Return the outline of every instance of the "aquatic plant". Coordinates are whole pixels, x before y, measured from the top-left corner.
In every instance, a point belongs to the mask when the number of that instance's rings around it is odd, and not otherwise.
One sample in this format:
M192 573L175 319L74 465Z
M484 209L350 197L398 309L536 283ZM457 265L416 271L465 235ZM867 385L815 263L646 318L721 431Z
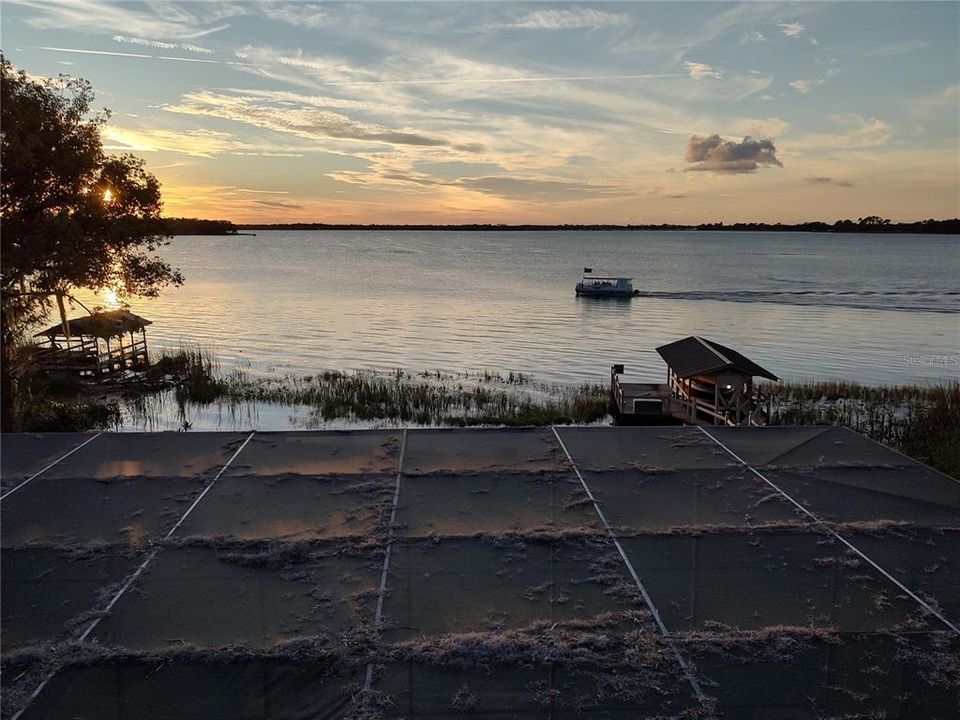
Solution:
M832 381L826 382L764 384L760 386L762 395L761 412L769 425L841 425L852 429L951 475L960 478L960 382L953 381L932 385L867 386L852 382Z
M103 430L118 427L122 419L120 408L116 402L87 402L71 400L49 400L45 402L32 404L22 411L20 419L21 430L27 432L84 432L92 430Z
M166 377L183 420L187 404L206 405L216 402L226 407L263 403L306 408L310 412L303 425L316 429L335 419L363 423L385 421L396 424L470 426L489 425L523 426L596 422L608 416L608 398L606 389L600 385L586 384L575 387L535 384L529 376L512 373L505 376L489 371L474 373L445 373L440 371L411 374L399 369L389 372L368 370L344 371L326 371L313 375L286 375L282 377L253 377L239 369L225 376L219 373L219 364L207 348L187 347L156 362L156 372ZM144 417L150 413L150 403L141 397L131 399L127 406L133 417Z

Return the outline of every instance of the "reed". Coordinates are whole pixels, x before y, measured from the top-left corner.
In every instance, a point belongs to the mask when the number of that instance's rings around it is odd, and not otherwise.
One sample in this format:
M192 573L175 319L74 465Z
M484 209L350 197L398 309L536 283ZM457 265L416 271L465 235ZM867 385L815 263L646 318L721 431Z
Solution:
M960 381L949 381L934 385L864 386L854 382L763 383L761 390L763 398L761 406L770 425L804 425L829 424L846 426L955 477L960 477Z
M413 375L400 370L387 373L365 370L347 372L329 371L313 376L289 375L283 378L252 378L236 371L221 381L219 399L229 403L261 402L308 406L311 411L311 422L318 425L331 420L369 421L380 420L423 425L450 425L454 426L497 425L513 426L595 422L606 417L608 410L607 390L600 385L587 384L573 388L539 385L531 388L529 379L518 380L517 376L495 377L488 373L474 375L434 373Z
M348 371L328 370L316 374L258 378L239 368L224 374L215 349L194 343L161 356L141 383L124 385L119 397L94 395L75 382L25 372L21 383L20 426L26 430L89 430L121 425L121 410L143 425L155 426L173 402L185 429L190 407L217 404L221 411L237 416L260 403L305 408L304 427L321 428L334 422L434 426L542 426L554 424L587 424L606 420L609 410L608 389L602 385L588 383L576 386L540 383L523 373L484 370L453 373L439 370L421 372L360 370ZM769 425L843 425L956 477L960 475L960 381L929 385L869 386L843 381L761 384L761 410Z
M308 427L320 427L331 421L461 426L491 425L516 426L593 423L608 415L608 392L602 385L586 384L575 387L535 383L530 375L486 370L452 373L437 370L412 373L399 369L391 371L360 370L350 371L329 370L313 375L288 374L282 377L254 377L239 368L223 375L214 351L200 346L186 346L157 360L151 377L163 379L179 410L179 415L186 419L188 406L216 403L232 411L241 406L260 403L309 408ZM133 393L125 407L134 418L146 418L166 405L162 397L157 404L149 394L157 388L149 384L147 394Z
M194 344L182 346L172 354L163 354L151 368L148 380L161 381L166 380L171 382L178 401L183 402L206 403L214 401L225 393L225 383L220 377L220 361L215 351L208 347Z

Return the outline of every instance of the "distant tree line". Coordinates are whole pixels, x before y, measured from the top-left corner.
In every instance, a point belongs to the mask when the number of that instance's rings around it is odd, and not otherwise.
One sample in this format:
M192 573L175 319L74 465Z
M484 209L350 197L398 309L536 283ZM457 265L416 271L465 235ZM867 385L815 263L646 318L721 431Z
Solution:
M797 224L743 223L735 223L727 225L720 223L698 225L695 229L702 230L810 232L867 233L906 233L929 234L960 234L960 219L935 220L931 219L907 223L893 223L888 219L877 216L860 217L856 222L849 219L839 220L831 224L818 221Z
M218 235L237 234L237 229L232 222L225 220L212 220L193 218L163 218L169 235Z
M795 224L773 223L707 223L695 225L663 224L612 225L608 224L572 224L550 225L524 224L519 225L497 224L457 224L445 225L417 224L338 224L316 223L250 224L237 224L232 231L243 230L372 230L409 231L646 231L652 230L669 231L721 231L874 233L960 234L960 218L941 220L930 219L907 223L894 223L878 216L867 216L854 221L847 219L831 223L816 221Z

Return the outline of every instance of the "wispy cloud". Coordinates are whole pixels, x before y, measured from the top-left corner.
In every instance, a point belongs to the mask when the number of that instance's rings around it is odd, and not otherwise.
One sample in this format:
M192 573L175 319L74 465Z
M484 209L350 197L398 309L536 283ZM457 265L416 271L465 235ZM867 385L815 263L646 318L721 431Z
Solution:
M945 87L931 95L913 100L910 105L912 111L924 114L948 108L955 113L957 106L960 105L960 84L953 84Z
M290 191L266 190L262 189L240 188L235 188L236 192L242 193L253 194L283 195L288 195Z
M698 62L688 62L683 63L692 79L699 80L709 78L718 79L722 78L722 73L716 70L711 66L707 64Z
M850 181L837 179L826 176L813 176L809 177L805 177L804 180L808 185L821 186L830 186L848 188L853 187L854 183Z
M292 26L312 29L316 29L330 25L334 20L329 6L325 7L317 3L309 2L283 2L269 1L257 3L257 8L261 14L272 20L285 23Z
M154 56L147 54L107 51L87 49L69 48L46 46L41 46L37 49L54 52L81 54L136 58L149 59L153 58Z
M120 35L114 35L112 39L116 42L121 43L150 47L156 49L162 49L166 50L179 49L194 53L208 55L213 54L213 50L203 47L187 43L171 43L128 36Z
M111 149L143 153L160 172L169 208L209 208L219 216L252 217L430 217L549 218L552 206L562 204L562 219L591 218L588 209L607 208L621 217L693 212L725 216L731 186L749 183L754 204L736 206L743 217L761 216L777 205L773 192L797 192L798 201L857 204L894 175L931 189L922 197L944 197L957 186L955 112L959 91L948 75L926 74L930 84L903 85L921 69L950 66L944 10L914 15L882 6L836 12L830 4L731 3L652 6L640 3L445 4L144 0L3 0L6 40L21 63L55 74L58 62L77 62L83 74L96 74L98 96L117 110L107 143ZM810 33L824 27L845 40L834 52L809 53ZM195 186L213 186L234 170L265 184L200 193ZM809 99L829 87L834 116L809 112ZM875 81L887 57L904 64L904 73ZM309 162L259 161L267 157L309 156ZM853 65L840 77L836 69L847 57ZM676 198L697 197L695 211ZM256 205L257 199L290 207ZM677 163L690 150L691 163ZM901 101L886 103L892 91Z
M917 50L929 47L930 43L926 41L918 41L908 41L880 47L864 53L864 57L896 57Z
M35 12L25 20L31 26L45 30L66 29L99 33L122 33L141 38L184 41L212 35L231 27L222 20L246 13L240 4L223 2L186 3L158 2L137 6L131 3L116 3L98 0L4 0L8 4L27 8Z
M837 77L841 73L840 69L836 67L829 68L823 77L811 79L797 79L787 84L796 91L802 93L808 93L816 87L825 83L829 80Z
M817 85L821 84L823 80L798 79L790 82L789 86L798 92L803 93L808 93Z
M781 137L789 132L793 124L778 117L769 117L767 118L743 118L735 121L728 126L730 134L742 136L761 137Z
M698 33L688 38L691 47L696 47L710 42L731 33L740 31L744 29L756 27L759 23L771 20L778 16L781 11L779 5L774 3L740 2L727 7L704 23Z
M893 139L893 133L890 124L877 118L866 119L855 116L842 116L834 119L838 122L848 126L847 131L836 133L811 133L795 137L791 136L790 147L795 150L840 149L845 150L861 148L875 148L890 144Z
M483 193L511 199L548 200L560 201L567 200L579 200L589 196L607 196L624 194L623 190L614 186L582 182L518 177L490 176L491 177L460 178L454 183L458 186Z
M609 27L622 27L631 23L628 14L614 13L588 8L578 8L576 9L555 9L539 10L527 13L513 22L505 24L504 27L544 30L594 29Z
M311 76L313 86L337 86L472 85L565 82L582 82L661 79L681 77L678 73L643 73L531 74L510 66L475 61L448 52L431 49L416 50L408 55L395 55L390 58L389 67L378 68L358 67L341 58L316 56L300 53L279 52L266 48L245 47L236 54L245 59L297 69Z
M627 80L644 80L682 77L682 75L672 73L648 74L607 74L585 75L542 75L522 77L446 78L418 78L391 80L367 80L339 81L328 82L318 81L319 85L340 86L393 85L424 85L475 84L480 85L506 83L585 82ZM709 76L719 77L718 73Z
M789 37L798 37L806 31L806 26L798 22L791 23L779 23L777 26L779 27L782 34Z
M183 130L172 130L153 128L128 128L110 123L104 129L105 148L110 151L129 152L166 152L208 159L223 155L287 157L300 157L314 149L303 145L294 145L244 140L232 133L207 129Z
M782 34L788 37L797 38L805 37L810 44L815 45L819 45L819 41L806 33L806 26L799 22L791 22L789 23L778 23L776 27L779 27Z
M282 201L264 200L255 200L254 203L260 206L273 209L294 210L300 210L304 208L303 204Z
M107 56L181 62L220 65L245 66L250 64L234 61L222 61L205 59L158 55L139 53L122 52L88 49L45 46L39 46L37 49L51 52Z
M375 184L384 181L420 188L443 188L469 191L511 200L526 202L550 200L557 202L578 201L589 198L622 196L633 192L614 185L552 178L494 175L490 176L462 177L451 180L443 180L421 173L389 171L378 173L335 173L335 178L348 183Z
M330 139L427 147L445 147L465 152L478 152L483 148L475 144L461 143L439 136L408 130L386 128L376 124L356 121L341 113L313 108L294 108L257 102L250 98L207 91L185 94L179 103L165 105L164 109L170 112L198 116L215 117L313 140Z

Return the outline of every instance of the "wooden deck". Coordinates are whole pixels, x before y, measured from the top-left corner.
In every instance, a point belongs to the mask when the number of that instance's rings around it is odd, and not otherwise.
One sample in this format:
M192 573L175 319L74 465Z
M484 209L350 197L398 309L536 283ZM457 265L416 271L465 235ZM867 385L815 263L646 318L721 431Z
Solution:
M613 408L617 411L615 415L617 425L670 425L686 423L696 424L690 421L690 411L685 405L670 397L669 387L662 383L640 383L620 382L619 376L613 376L611 388Z
M713 425L736 426L737 424L723 414L717 412L712 404L697 398L688 399L681 397L666 383L647 383L621 382L618 375L612 375L611 384L611 407L617 425L675 425L680 424L709 426ZM753 426L758 424L751 416L747 424Z

